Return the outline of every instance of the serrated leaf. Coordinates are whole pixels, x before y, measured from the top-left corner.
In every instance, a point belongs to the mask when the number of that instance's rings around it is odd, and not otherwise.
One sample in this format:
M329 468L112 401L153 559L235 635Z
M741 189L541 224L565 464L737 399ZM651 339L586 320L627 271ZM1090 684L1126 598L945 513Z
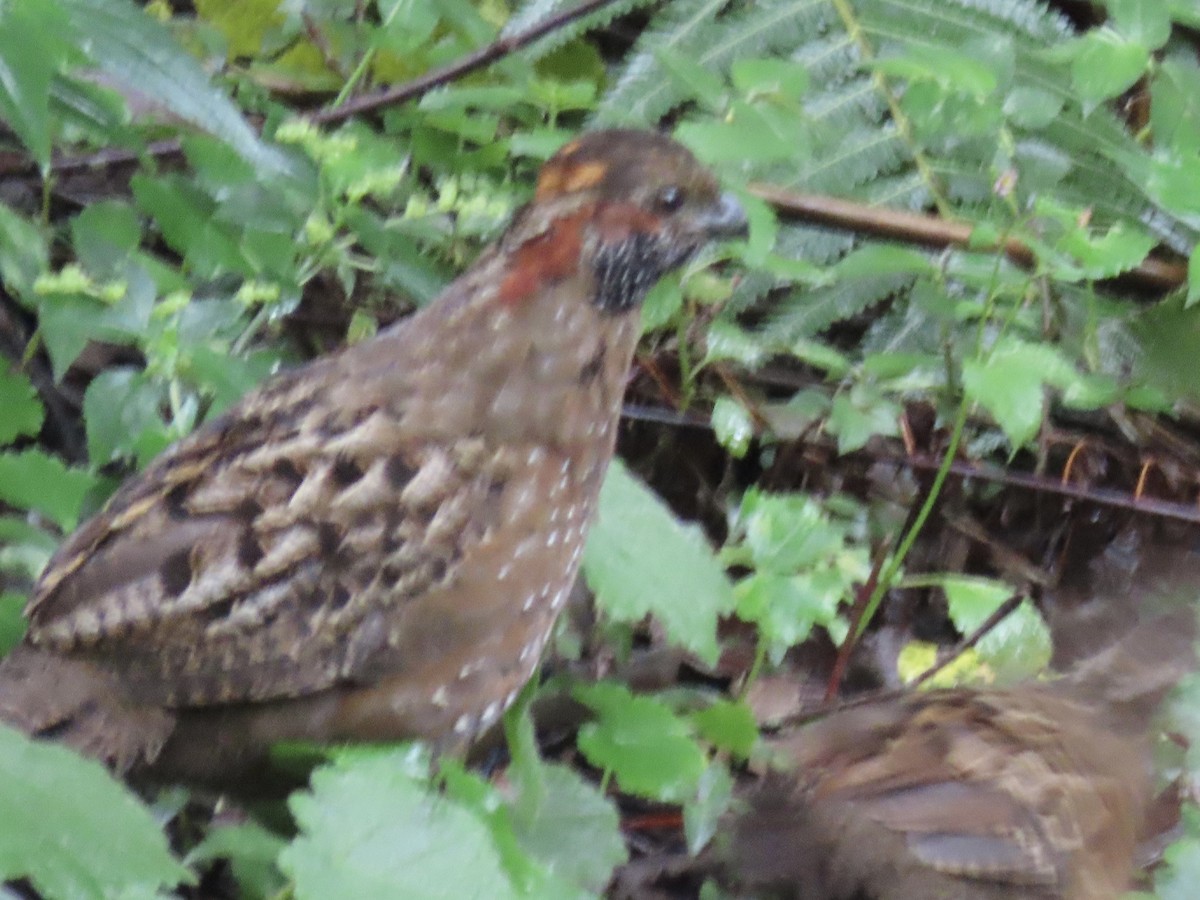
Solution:
M619 621L637 622L651 613L663 624L669 639L711 663L717 660L716 624L719 616L733 609L733 591L723 569L698 527L682 524L661 501L631 475L619 461L613 462L602 488L597 516L585 549L583 566L586 579L606 613Z
M597 714L597 720L583 725L576 742L591 764L613 773L623 791L667 802L681 802L693 793L706 766L705 754L693 738L688 723L663 703L653 698L633 695L620 684L602 683L577 686L573 695Z
M997 345L986 358L965 360L963 367L963 385L968 398L981 404L996 420L1014 449L1021 447L1036 435L1044 414L1046 383L1068 377L1061 367L1068 365L1051 346L1030 344L1016 339L1007 339Z
M84 759L64 747L32 740L0 724L0 881L26 877L47 897L95 898L100 900L129 894L152 895L155 889L193 881L191 874L169 852L166 837L152 815L129 790L112 778L98 762Z
M513 827L522 847L552 874L596 897L610 880L615 867L625 862L628 854L620 829L619 815L612 802L571 768L554 764L542 764L539 768L538 802L534 804L517 804L512 812Z
M4 411L0 418L0 444L6 444L20 436L36 435L40 429L44 415L44 409L37 395L36 389L23 373L6 373L0 370L0 410Z
M288 804L302 832L280 855L280 867L294 879L297 900L327 900L332 897L353 897L359 900L470 898L505 900L516 895L501 863L486 824L449 798L441 797L406 772L408 751L398 750L338 761L313 773L311 791L294 794Z

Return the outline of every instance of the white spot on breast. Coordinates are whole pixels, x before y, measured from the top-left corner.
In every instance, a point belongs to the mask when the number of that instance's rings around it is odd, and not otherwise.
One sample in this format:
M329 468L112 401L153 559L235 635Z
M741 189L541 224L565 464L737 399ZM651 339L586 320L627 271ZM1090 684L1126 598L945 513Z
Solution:
M551 531L546 540L546 545L549 549L555 546L560 542L560 533L557 529L552 531Z
M446 685L440 685L432 696L431 701L433 705L443 709L448 705L448 695Z
M472 717L468 714L462 714L455 722L453 728L454 733L465 736L472 731Z
M531 592L525 599L522 604L522 611L527 612L532 609L539 596Z
M535 446L528 451L527 458L527 464L531 466L540 465L545 456L545 451L540 446Z
M510 563L505 563L500 569L497 574L497 579L502 581L506 579L510 573L512 567Z
M480 717L480 728L488 728L498 717L501 710L499 703L492 702L486 707Z
M557 592L551 602L551 608L556 611L562 607L566 600L568 594L568 590L565 586Z

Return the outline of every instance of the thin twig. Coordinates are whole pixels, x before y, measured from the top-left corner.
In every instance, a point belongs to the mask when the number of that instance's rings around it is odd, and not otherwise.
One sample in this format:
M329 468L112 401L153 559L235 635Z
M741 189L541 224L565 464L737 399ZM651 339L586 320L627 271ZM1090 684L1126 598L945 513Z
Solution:
M954 461L949 464L948 474L961 479L975 479L1088 502L1105 507L1122 509L1178 521L1200 524L1200 510L1195 505L1135 496L1124 491L1063 482L1059 479L1012 471L988 464ZM622 409L626 419L655 422L671 426L712 430L711 422L698 414L631 404ZM853 456L866 456L873 460L924 471L936 471L943 461L938 457L859 450Z
M975 646L1005 618L1013 612L1025 598L1025 593L1016 593L1007 598L984 622L969 635L955 645L953 649L911 681L910 688L918 687L935 676Z

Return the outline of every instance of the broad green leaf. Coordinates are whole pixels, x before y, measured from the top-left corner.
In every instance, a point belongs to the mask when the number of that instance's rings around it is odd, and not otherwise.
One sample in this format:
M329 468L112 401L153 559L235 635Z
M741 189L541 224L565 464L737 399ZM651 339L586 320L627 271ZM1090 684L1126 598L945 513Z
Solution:
M147 809L97 762L84 759L62 746L34 741L0 724L0 881L28 877L43 896L57 898L95 898L99 900L133 894L151 896L155 889L193 881L191 873L172 857L163 831Z
M538 802L534 804L517 803L512 810L513 826L521 846L544 865L551 874L586 892L585 896L599 896L610 879L615 867L625 862L628 854L620 829L619 815L612 802L570 767L554 764L542 764L539 768Z
M96 477L85 471L67 467L61 460L34 448L18 453L0 453L0 499L19 508L37 510L52 520L65 532L73 530L77 524L84 500L96 484Z
M979 658L988 664L998 678L1006 682L1033 677L1043 670L1049 662L1052 648L1049 631L1041 616L1029 601L1025 600L982 638L975 648ZM962 633L968 634L979 628L1013 592L1011 587L1003 583L982 578L951 576L940 581L946 595L951 619Z
M1160 0L1103 0L1110 13L1110 23L1121 35L1155 50L1167 41L1171 32L1171 21L1169 12Z
M326 900L335 896L372 900L453 898L499 900L516 896L499 858L486 825L450 798L442 797L406 772L410 755L405 749L346 758L313 772L311 790L293 794L288 803L302 833L280 854L280 868L294 879L297 900Z
M191 865L222 859L228 860L241 897L245 900L264 900L278 896L287 883L277 865L278 857L286 845L286 840L253 821L235 825L219 825L211 828L199 843L188 854L185 861Z
M1050 661L1053 648L1049 629L1041 615L1029 600L1025 600L980 640L976 647L978 654L997 674L998 678L1009 683L1032 678L1044 670Z
M980 403L994 417L1015 450L1023 446L1036 435L1044 414L1046 384L1067 381L1073 373L1069 366L1052 346L1026 343L1017 339L1004 339L985 359L968 359L963 366L963 383L966 394L972 401Z
M753 711L745 703L723 700L718 700L699 712L693 714L692 718L702 738L739 758L747 758L758 739L758 730Z
M1011 587L1003 583L988 579L962 576L949 576L939 581L948 601L948 610L951 620L961 633L968 634L980 627L1013 592Z
M7 444L17 437L36 435L40 429L44 415L44 410L33 385L25 375L19 372L9 373L0 370L0 420L0 444Z
M1092 30L1076 40L1071 69L1073 85L1087 108L1118 95L1133 85L1145 70L1150 60L1149 50L1145 44L1127 38L1108 27L1101 27Z
M758 572L739 581L736 587L738 617L756 624L772 660L778 662L786 651L810 637L814 625L821 625L837 640L844 629L836 620L839 606L853 597L851 574L829 566L823 567L786 576L765 572Z
M705 754L692 737L690 725L662 702L649 697L632 695L624 686L609 683L576 686L574 696L597 714L597 720L581 727L577 740L578 746L593 766L612 772L623 791L667 802L680 802L692 795L706 766Z
M663 624L669 638L712 664L717 659L716 625L719 616L733 609L732 587L700 529L682 524L657 497L631 475L619 461L613 462L602 488L597 516L585 549L583 566L587 581L607 614L620 621L636 622L651 613Z

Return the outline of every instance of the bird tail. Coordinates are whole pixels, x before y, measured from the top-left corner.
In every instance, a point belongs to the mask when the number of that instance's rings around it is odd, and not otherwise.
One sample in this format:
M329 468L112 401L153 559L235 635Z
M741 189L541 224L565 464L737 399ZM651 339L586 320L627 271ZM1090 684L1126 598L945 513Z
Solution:
M131 705L114 677L91 663L63 658L24 644L16 648L0 662L0 721L30 736L63 742L84 755L100 760L119 773L124 773L135 766L150 762L158 755L174 726L174 715L162 709Z

